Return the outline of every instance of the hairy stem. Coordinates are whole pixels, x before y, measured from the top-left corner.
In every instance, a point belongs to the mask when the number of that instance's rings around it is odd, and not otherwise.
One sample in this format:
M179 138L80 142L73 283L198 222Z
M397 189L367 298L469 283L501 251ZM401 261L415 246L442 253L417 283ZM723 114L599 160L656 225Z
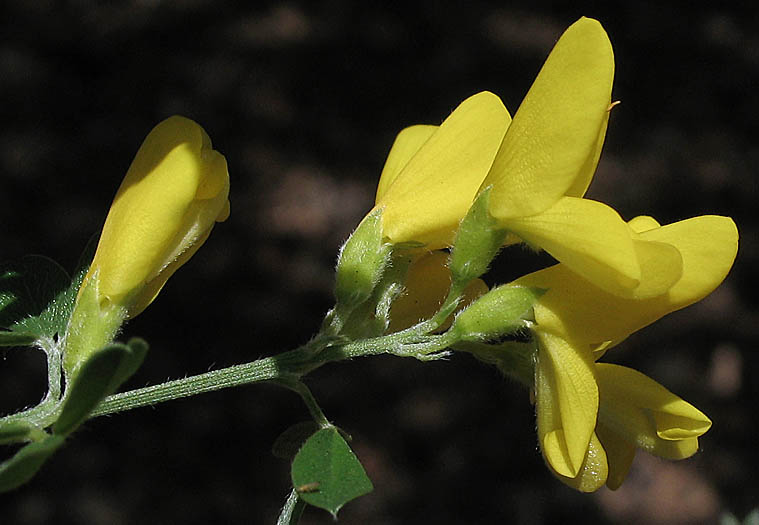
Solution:
M330 346L315 354L309 345L274 356L201 374L108 396L92 413L90 417L96 417L226 388L266 381L276 381L295 390L307 401L310 393L298 386L300 377L328 362L386 353L406 357L414 357L421 360L433 358L454 342L448 334L437 336L421 336L417 333L406 332L344 344ZM317 421L324 417L316 413Z

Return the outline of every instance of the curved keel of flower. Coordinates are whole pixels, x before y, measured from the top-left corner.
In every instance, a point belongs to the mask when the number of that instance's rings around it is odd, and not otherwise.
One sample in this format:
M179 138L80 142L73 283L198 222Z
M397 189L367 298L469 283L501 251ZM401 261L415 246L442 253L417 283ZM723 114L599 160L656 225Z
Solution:
M536 369L535 390L538 434L543 454L546 460L557 473L567 477L575 477L581 469L596 422L596 416L598 408L598 391L594 375L591 351L579 349L563 339L551 334L540 332L535 334L539 347Z

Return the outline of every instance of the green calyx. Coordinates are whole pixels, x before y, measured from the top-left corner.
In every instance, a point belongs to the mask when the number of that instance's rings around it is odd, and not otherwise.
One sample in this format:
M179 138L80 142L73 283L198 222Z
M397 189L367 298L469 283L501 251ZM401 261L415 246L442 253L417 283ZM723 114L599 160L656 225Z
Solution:
M127 308L108 302L101 304L98 292L98 279L96 273L84 282L80 291L64 337L64 354L63 363L67 378L71 380L76 374L81 366L93 353L111 343L127 316Z
M493 219L488 210L491 187L487 187L477 197L459 226L451 255L450 268L454 282L465 283L477 278L484 274L500 249L507 234L505 230L498 227L497 222Z
M504 285L493 289L471 304L456 317L450 330L461 341L469 341L484 342L493 341L515 333L527 326L533 315L533 305L545 291L541 289L521 286Z
M381 209L366 216L343 246L339 254L336 271L336 279L335 294L338 305L346 308L350 308L360 305L370 297L375 287L381 278L389 259L392 246L382 241Z

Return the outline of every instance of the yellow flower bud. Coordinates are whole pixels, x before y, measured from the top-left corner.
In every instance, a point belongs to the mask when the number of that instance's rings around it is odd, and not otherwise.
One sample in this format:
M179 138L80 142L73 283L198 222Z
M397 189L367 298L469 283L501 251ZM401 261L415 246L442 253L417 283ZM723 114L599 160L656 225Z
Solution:
M173 116L158 124L148 135L136 155L116 195L106 220L96 252L83 286L98 272L97 294L101 307L116 304L126 308L129 317L134 317L152 302L169 277L204 243L215 223L223 221L229 216L229 179L225 157L212 148L210 138L198 124L184 117Z
M110 343L124 320L137 315L153 301L169 277L194 254L205 241L216 222L224 221L229 215L229 181L226 160L220 153L212 149L210 139L199 125L185 117L173 116L158 124L148 135L136 155L115 197L105 222L92 263L83 280L65 336L64 367L70 380L92 353Z

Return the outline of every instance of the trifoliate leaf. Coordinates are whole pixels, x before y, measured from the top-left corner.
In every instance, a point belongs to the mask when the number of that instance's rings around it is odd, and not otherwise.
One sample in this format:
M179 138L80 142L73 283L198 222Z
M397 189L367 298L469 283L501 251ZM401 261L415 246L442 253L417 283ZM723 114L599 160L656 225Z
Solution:
M129 349L129 353L122 362L115 375L109 388L109 394L116 390L136 372L142 364L146 356L149 346L145 340L137 337L129 339L126 345Z
M301 499L314 506L328 510L334 517L345 503L372 491L373 486L360 462L336 428L328 428L319 431L309 438L295 457L291 470L293 486Z
M47 459L63 444L64 438L60 436L52 435L41 441L31 443L23 447L11 458L0 464L0 492L7 492L29 481L42 466Z
M94 236L84 250L73 278L56 262L44 256L30 255L16 261L0 265L0 327L19 334L15 340L8 332L0 332L0 346L26 346L41 338L52 338L65 332L83 278L86 273L97 243L97 236Z
M87 418L90 413L100 402L104 398L116 389L138 369L144 358L148 348L147 343L143 340L135 338L130 340L128 344L113 343L96 352L82 365L67 394L59 417L53 427L55 434L62 435L70 434Z
M31 255L14 262L4 264L0 269L0 327L15 331L31 333L41 337L53 335L57 330L58 326L51 326L50 322L54 312L48 312L50 305L70 286L70 278L64 269L53 260L43 256Z

